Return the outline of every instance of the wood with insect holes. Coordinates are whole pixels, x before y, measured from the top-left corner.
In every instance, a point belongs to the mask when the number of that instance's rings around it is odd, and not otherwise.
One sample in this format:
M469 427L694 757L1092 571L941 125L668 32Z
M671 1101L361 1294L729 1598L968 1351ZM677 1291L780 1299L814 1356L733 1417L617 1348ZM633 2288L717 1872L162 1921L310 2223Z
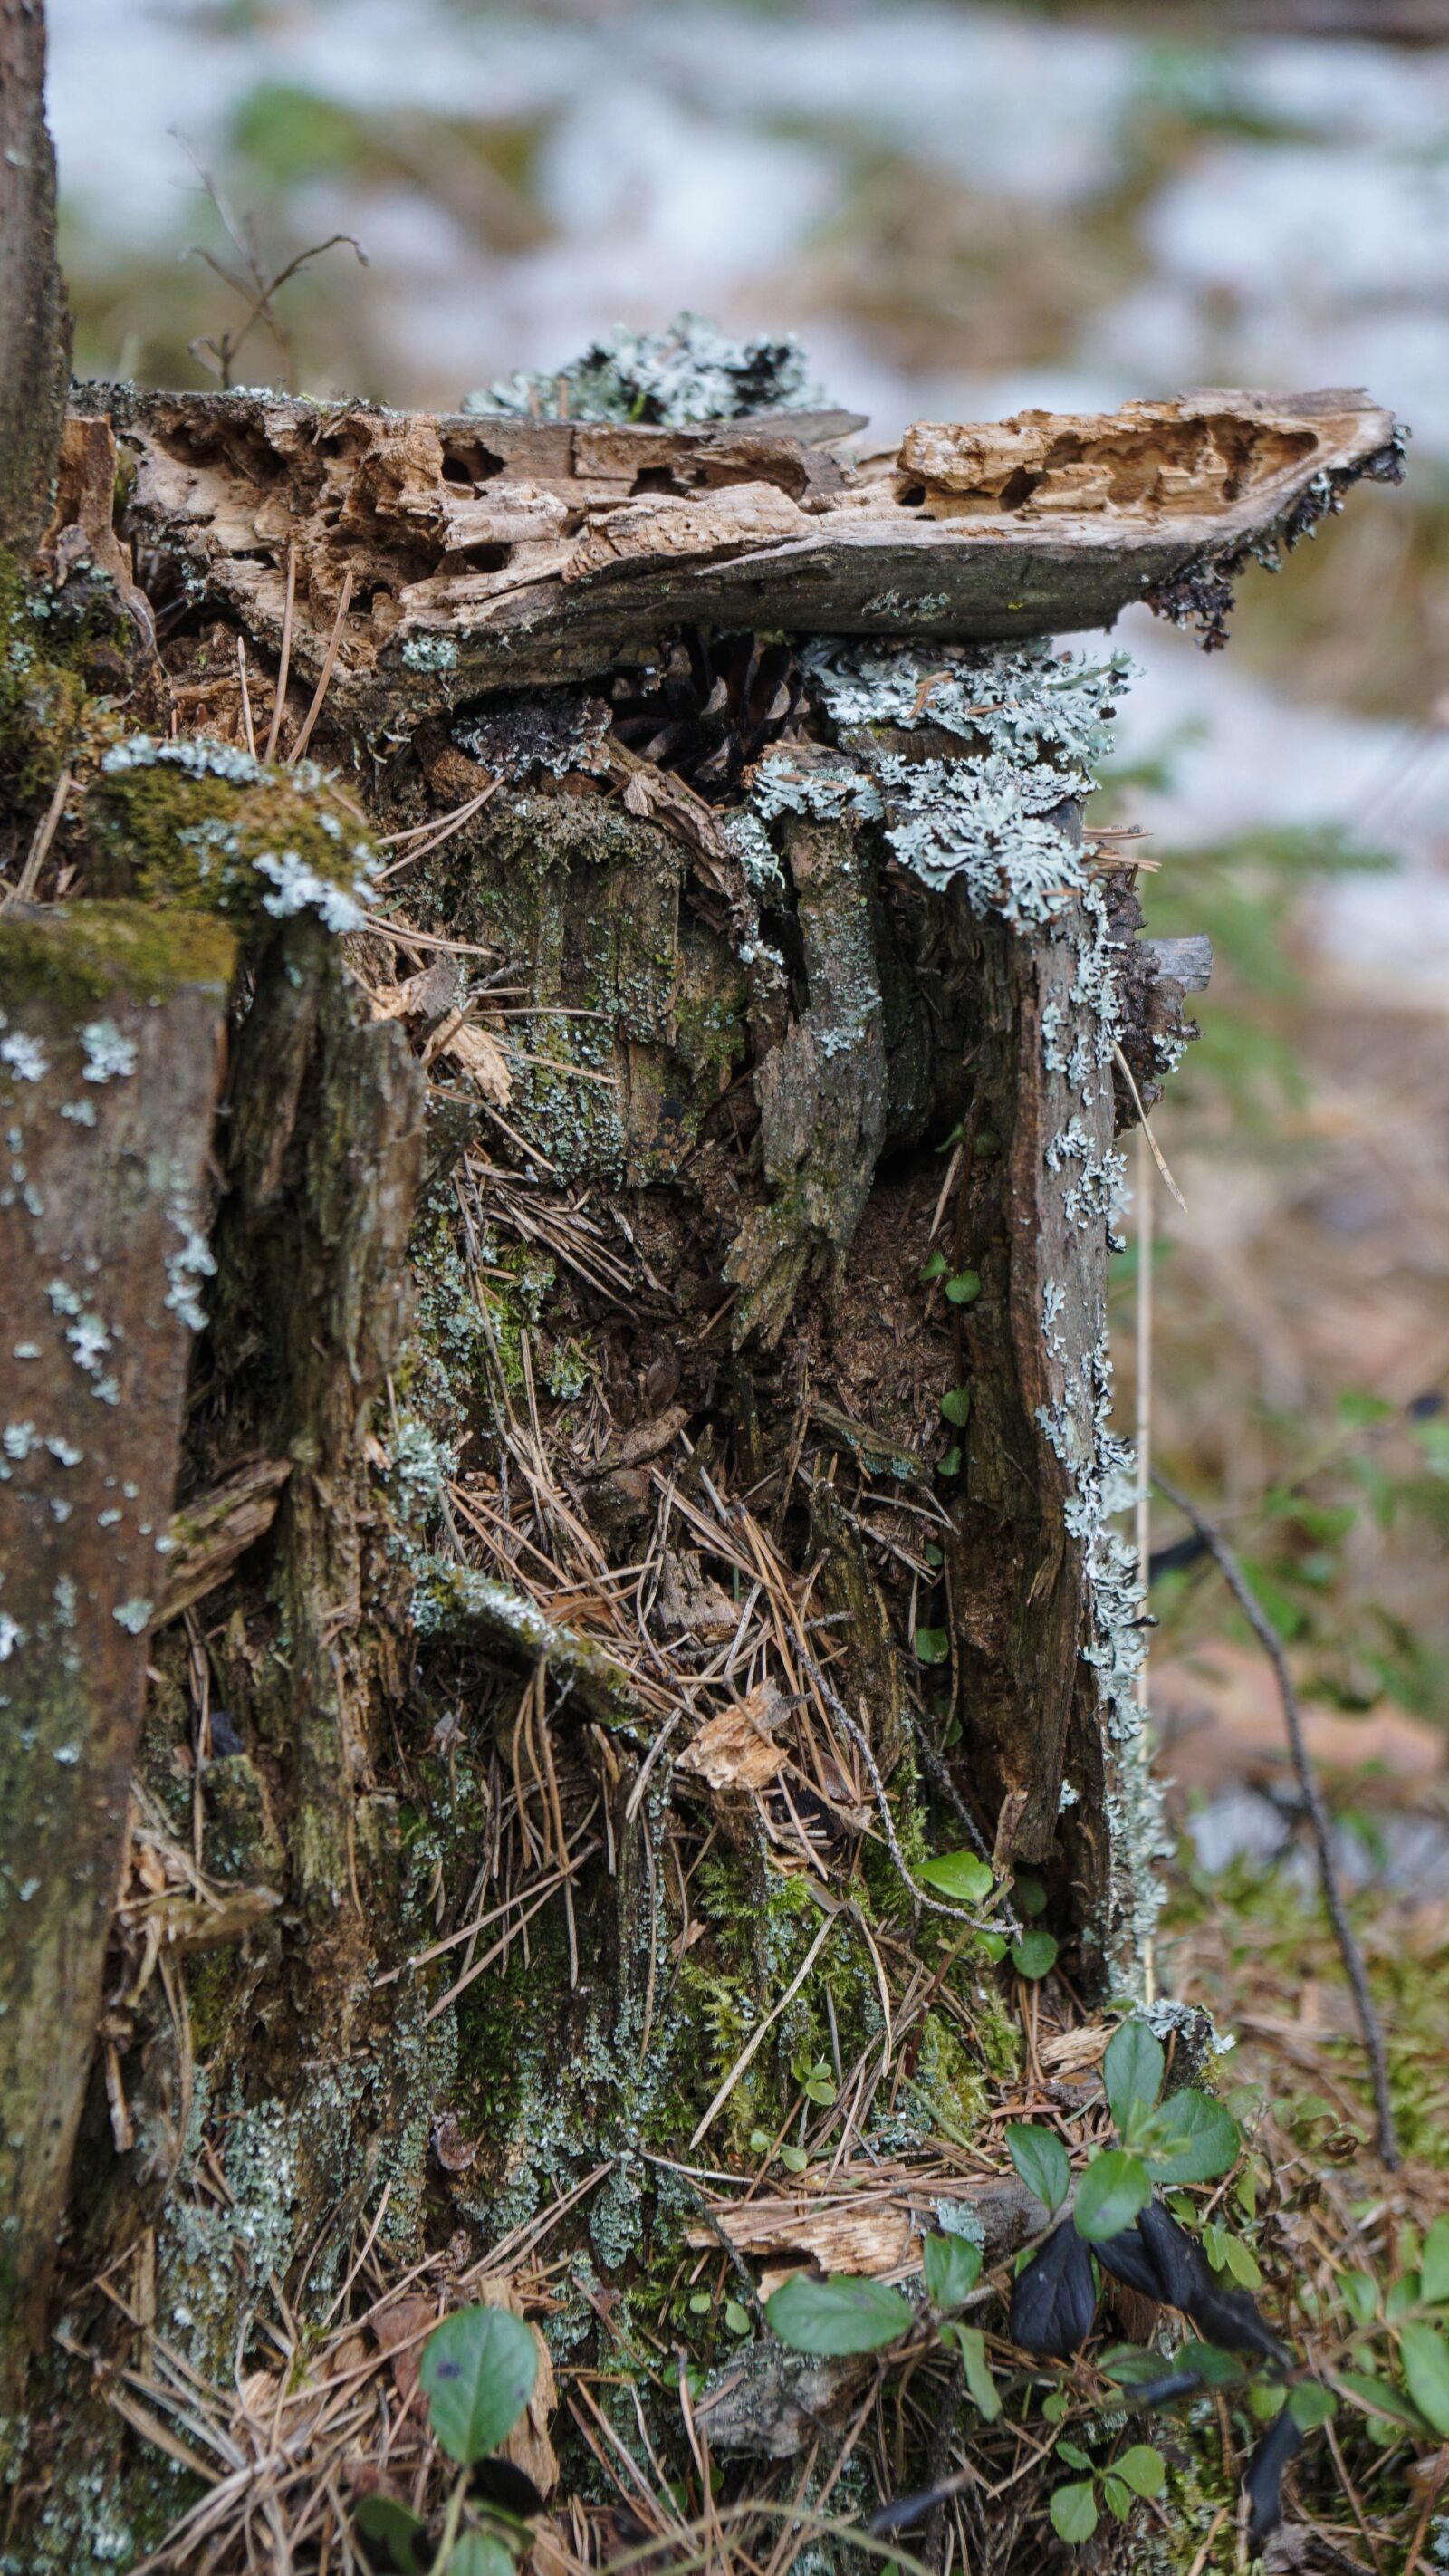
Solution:
M4 2381L13 2394L42 2315L100 2000L103 1948L121 1860L151 1621L166 1578L165 1538L177 1473L183 1392L200 1276L176 1265L206 1227L206 1168L234 943L228 930L194 916L142 915L132 906L77 905L68 915L0 923L0 1000L6 1013L5 1106L12 1185L0 1195L0 1345L7 1354L6 1472L0 1483L0 1614L7 1717L0 1748L0 1876L8 1892L0 1924L0 2089L7 2106L0 2156L0 2218L8 2250L0 2287Z
M587 677L669 625L1008 639L1103 625L1143 595L1188 605L1196 578L1219 619L1229 573L1364 475L1398 477L1393 417L1359 393L1212 392L1090 416L1025 413L1001 425L914 424L900 445L851 465L811 446L787 415L678 429L383 411L355 402L336 414L323 447L313 406L253 393L165 394L94 385L75 395L77 406L109 417L137 466L130 514L139 534L164 546L184 523L189 557L213 596L264 646L316 682L326 657L345 567L357 595L329 701L346 723L420 718L488 688ZM295 556L301 578L288 615L286 565ZM265 477L237 462L242 453L266 459ZM668 477L671 489L638 488L644 475Z

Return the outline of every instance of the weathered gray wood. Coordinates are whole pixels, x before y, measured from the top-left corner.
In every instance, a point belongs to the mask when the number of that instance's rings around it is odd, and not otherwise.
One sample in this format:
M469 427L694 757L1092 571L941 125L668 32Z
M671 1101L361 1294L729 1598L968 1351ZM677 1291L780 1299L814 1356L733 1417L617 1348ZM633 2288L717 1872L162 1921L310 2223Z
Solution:
M121 1858L152 1611L163 1590L186 1366L205 1278L205 1174L233 940L218 924L119 905L84 905L30 921L0 920L0 1790L0 2297L0 2347L16 2369L41 2305L63 2211L71 2153L101 1995L102 1959Z
M85 410L108 412L137 465L131 524L147 542L171 552L273 652L280 650L290 551L297 562L290 665L300 684L315 681L341 613L330 710L350 722L406 724L496 686L590 676L678 621L724 629L1008 639L1111 624L1125 605L1145 598L1216 633L1241 561L1292 541L1362 475L1398 476L1394 419L1357 391L1282 396L1217 391L1097 417L1031 413L988 429L918 423L898 450L851 463L772 424L675 430L467 415L397 414L355 403L324 407L255 394L175 395L93 386L77 397Z

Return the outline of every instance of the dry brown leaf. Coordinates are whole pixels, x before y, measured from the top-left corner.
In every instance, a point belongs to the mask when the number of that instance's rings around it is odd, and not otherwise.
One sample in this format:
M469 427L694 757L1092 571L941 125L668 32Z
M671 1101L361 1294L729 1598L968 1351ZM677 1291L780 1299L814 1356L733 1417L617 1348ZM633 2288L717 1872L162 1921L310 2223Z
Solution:
M435 2300L422 2293L406 2293L392 2300L371 2319L371 2331L384 2356L390 2356L395 2388L405 2412L416 2392L426 2329L438 2319Z
M771 1717L785 1714L774 1694L761 1684L744 1698L705 1723L680 1757L678 1768L699 1775L715 1790L745 1789L760 1790L776 1778L789 1756L770 1734Z
M502 2445L502 2455L531 2478L540 2493L546 2497L558 2483L560 2471L549 2433L549 2423L558 2406L558 2394L550 2352L538 2327L528 2320L537 2355L537 2370L533 2390L523 2414ZM520 2317L523 2313L521 2298L506 2279L483 2280L476 2291L479 2304L501 2307Z

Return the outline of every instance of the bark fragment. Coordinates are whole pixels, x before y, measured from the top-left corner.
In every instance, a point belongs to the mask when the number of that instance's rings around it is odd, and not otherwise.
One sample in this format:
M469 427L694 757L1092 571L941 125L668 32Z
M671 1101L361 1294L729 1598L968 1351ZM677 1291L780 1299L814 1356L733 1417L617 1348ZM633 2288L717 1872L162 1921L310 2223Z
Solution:
M205 1173L233 942L224 929L181 917L96 905L30 922L0 922L0 1077L5 1137L0 1196L0 1340L6 1396L0 1468L0 1965L0 2095L7 2105L0 2159L0 2336L11 2381L37 2328L63 2210L73 2141L100 2001L102 1955L119 1872L151 1624L164 1588L187 1356L211 1262L206 1239Z

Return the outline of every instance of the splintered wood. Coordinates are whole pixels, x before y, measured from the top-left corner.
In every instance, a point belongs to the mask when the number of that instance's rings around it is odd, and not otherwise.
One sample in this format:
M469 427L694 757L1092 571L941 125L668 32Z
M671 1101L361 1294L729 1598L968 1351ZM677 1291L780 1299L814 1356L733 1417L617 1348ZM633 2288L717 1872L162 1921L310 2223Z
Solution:
M316 683L335 633L334 712L348 719L412 721L488 687L588 676L676 620L724 628L1008 638L1110 623L1127 602L1157 595L1177 615L1193 568L1233 571L1246 553L1291 537L1361 475L1397 475L1393 418L1355 391L1282 396L1216 391L1089 416L1028 412L994 425L914 424L897 450L836 454L848 416L799 414L671 429L463 414L436 417L246 394L176 395L89 388L87 409L108 416L136 468L128 529L226 605L267 650L279 654L294 564L289 663L301 682Z

